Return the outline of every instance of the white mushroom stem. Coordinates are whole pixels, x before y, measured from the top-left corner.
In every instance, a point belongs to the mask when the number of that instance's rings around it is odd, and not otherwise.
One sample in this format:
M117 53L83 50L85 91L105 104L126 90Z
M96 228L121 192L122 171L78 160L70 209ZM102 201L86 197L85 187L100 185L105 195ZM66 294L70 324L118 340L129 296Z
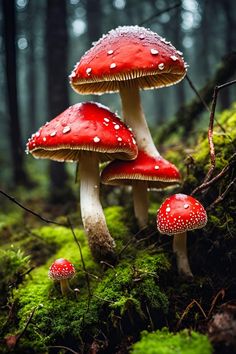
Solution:
M173 251L176 255L177 266L179 274L180 274L188 278L192 278L193 276L189 263L187 253L187 234L188 233L184 232L183 233L179 233L174 235L173 244Z
M122 105L123 117L125 122L132 130L134 134L139 150L146 152L150 155L156 157L160 156L160 155L154 144L153 140L146 121L144 113L142 109L140 95L138 86L132 83L132 86L125 86L125 84L120 84L120 93ZM133 184L133 194L135 215L138 221L138 225L142 228L148 225L148 208L147 183L144 181L140 181Z
M131 127L136 139L139 150L145 151L150 155L155 157L160 155L155 146L146 121L145 116L142 109L140 95L138 86L132 84L132 87L126 86L124 84L120 86L120 94L121 98L122 106L123 117L126 124Z
M91 152L84 152L80 154L79 165L80 189L81 216L85 231L88 237L89 245L94 258L99 261L103 259L111 260L114 256L114 251L115 243L109 232L101 204L99 195L100 187L99 164L98 154Z
M134 181L132 185L133 191L134 210L135 216L138 222L139 227L142 228L146 227L148 222L148 201L147 186L147 182L145 181Z
M65 296L70 292L72 291L69 285L68 279L61 279L60 282L60 286L62 295Z

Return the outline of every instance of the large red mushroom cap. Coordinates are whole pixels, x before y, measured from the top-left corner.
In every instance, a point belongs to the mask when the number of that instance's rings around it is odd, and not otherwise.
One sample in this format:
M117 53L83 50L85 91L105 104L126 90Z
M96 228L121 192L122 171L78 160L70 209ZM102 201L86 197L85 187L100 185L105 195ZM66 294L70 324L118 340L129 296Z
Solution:
M75 274L75 269L72 263L67 260L63 258L62 258L55 260L53 264L51 266L48 274L51 279L56 280L68 279L72 278Z
M27 146L27 151L37 158L47 158L58 161L79 161L81 150L97 152L101 161L111 160L117 158L126 160L135 158L137 154L137 148L133 133L127 127L118 117L106 107L100 104L92 102L86 102L73 105L51 121L47 123L42 127L29 139Z
M207 215L205 210L201 203L194 198L190 196L183 194L175 194L165 200L160 207L158 212L157 219L157 224L158 230L162 233L171 235L176 234L182 233L190 230L197 229L201 228L205 226L207 222Z
M187 66L182 57L182 53L176 50L176 48L164 39L155 33L143 27L135 26L123 26L110 31L108 34L103 36L81 59L76 65L70 77L71 84L75 91L81 94L112 92L119 91L120 81L134 80L141 89L169 86L182 80L186 73Z
M138 156L135 160L129 161L124 161L116 160L107 165L103 171L101 177L102 183L106 184L117 185L123 184L126 185L131 185L133 181L137 180L140 181L147 181L147 187L156 189L179 183L181 178L180 174L176 166L171 163L160 156L154 157L143 151L139 151Z

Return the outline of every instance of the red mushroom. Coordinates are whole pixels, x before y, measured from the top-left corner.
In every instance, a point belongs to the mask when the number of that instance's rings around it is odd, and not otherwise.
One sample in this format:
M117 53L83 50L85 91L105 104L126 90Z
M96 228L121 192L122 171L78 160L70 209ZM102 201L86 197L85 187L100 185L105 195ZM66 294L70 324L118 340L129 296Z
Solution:
M49 269L48 276L52 279L60 282L61 291L63 296L67 294L71 291L68 280L72 278L75 274L75 269L72 263L67 260L63 258L61 258L54 261L54 262Z
M160 207L157 216L157 227L160 233L174 235L173 246L173 250L177 258L177 265L179 273L187 277L191 277L193 276L190 268L187 253L187 231L201 228L205 226L207 222L207 215L205 210L201 203L192 197L184 194L175 194L165 200Z
M89 243L92 253L97 260L114 258L114 251L115 243L109 232L99 197L100 182L99 173L99 161L108 161L116 158L125 159L134 159L137 155L137 147L133 134L119 118L106 107L96 103L89 102L73 105L50 122L45 124L37 133L32 136L27 145L27 149L35 158L47 158L58 161L79 161L80 189L80 197L82 221L89 240Z
M155 147L142 110L139 92L139 89L147 89L158 88L172 85L182 80L186 73L186 64L182 57L182 53L176 50L170 43L155 33L145 28L137 26L123 26L110 31L107 35L103 36L81 59L76 65L70 77L70 82L75 91L81 94L99 94L107 92L120 92L122 103L123 115L126 123L132 128L135 135L139 149L145 151L154 156L159 155Z
M138 157L132 161L127 161L115 160L105 167L101 175L101 181L105 184L118 185L122 184L127 185L132 185L133 191L135 215L138 221L139 226L142 228L146 226L148 221L148 206L147 189L160 189L179 183L181 177L177 168L172 164L160 156L156 157L151 156L144 152L139 150Z

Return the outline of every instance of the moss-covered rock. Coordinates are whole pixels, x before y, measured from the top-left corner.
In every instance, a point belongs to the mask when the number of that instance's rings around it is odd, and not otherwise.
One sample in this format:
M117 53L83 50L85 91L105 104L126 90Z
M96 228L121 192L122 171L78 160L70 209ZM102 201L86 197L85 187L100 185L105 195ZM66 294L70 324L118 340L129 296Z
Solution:
M213 353L213 349L207 337L207 336L201 334L193 331L184 330L176 334L168 332L167 328L160 331L157 331L153 333L143 332L141 340L133 345L131 352L133 354L174 354L178 353L185 354L209 354Z

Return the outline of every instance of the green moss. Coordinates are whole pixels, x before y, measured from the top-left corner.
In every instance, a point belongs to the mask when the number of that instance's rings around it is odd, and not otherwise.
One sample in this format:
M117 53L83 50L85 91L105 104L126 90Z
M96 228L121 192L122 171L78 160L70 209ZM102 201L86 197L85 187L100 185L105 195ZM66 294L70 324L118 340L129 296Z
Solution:
M5 250L0 250L0 280L1 278L0 287L0 295L1 293L0 303L1 305L5 304L9 295L10 289L11 291L12 286L16 286L23 281L23 275L29 268L29 257L27 256L19 249L13 248Z
M185 354L209 354L213 353L212 347L207 337L201 334L194 331L189 332L188 330L184 330L176 334L171 333L166 330L168 329L164 329L153 333L143 332L142 335L142 339L138 342L134 344L131 353L134 354L174 354L178 353Z

